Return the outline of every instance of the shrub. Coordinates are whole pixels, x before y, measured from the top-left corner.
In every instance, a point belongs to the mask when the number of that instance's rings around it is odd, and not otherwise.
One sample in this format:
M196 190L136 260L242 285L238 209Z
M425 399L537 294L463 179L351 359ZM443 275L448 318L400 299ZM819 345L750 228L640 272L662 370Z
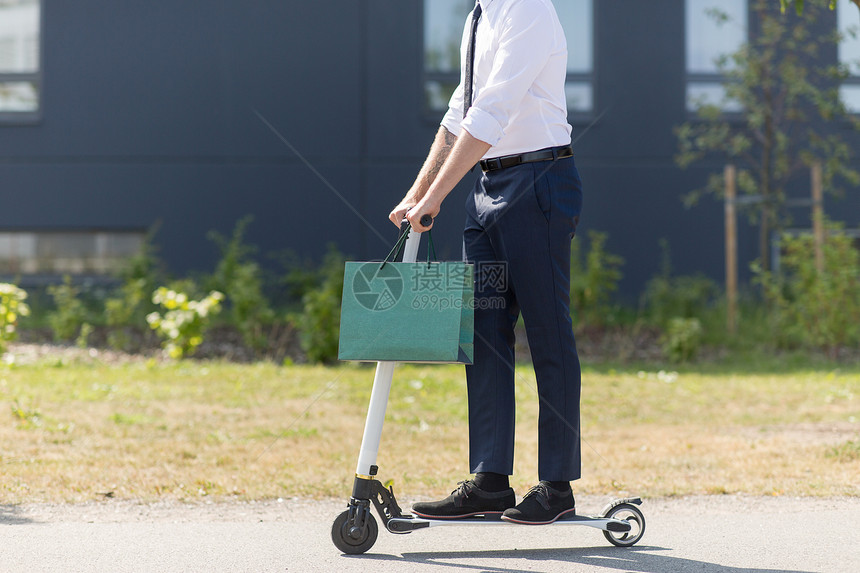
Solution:
M163 348L169 357L179 359L194 353L203 341L203 337L211 316L221 311L222 292L213 291L206 297L199 301L190 300L186 294L160 286L153 294L152 301L166 310L163 315L158 312L150 313L146 319L150 326L154 330L164 339Z
M14 285L3 282L0 286L0 354L4 353L8 343L14 340L17 336L17 328L19 317L28 316L30 311L29 307L25 301L27 298L27 292Z
M82 290L73 284L70 276L66 274L62 284L49 286L47 290L55 305L55 310L47 315L48 322L56 341L70 341L76 338L81 329L86 322L87 316L86 308L79 296ZM82 331L89 332L89 326Z
M696 359L701 347L703 330L700 321L696 318L675 317L669 320L664 334L661 339L662 349L667 358L674 362L684 362Z
M672 276L670 254L668 242L664 239L659 242L663 253L662 271L646 283L640 301L642 317L648 322L661 328L667 328L673 318L697 318L701 320L703 315L719 296L720 288L715 281L701 274Z
M837 226L832 224L824 245L824 264L821 273L816 267L814 239L809 235L783 235L782 242L781 268L779 273L764 271L759 263L753 263L752 268L770 310L772 331L777 343L784 346L800 346L822 349L835 357L841 348L860 344L860 254L853 244L852 238L840 232Z
M580 323L595 325L606 325L615 310L611 304L612 295L616 290L623 275L619 268L624 264L624 259L620 256L607 251L605 245L608 235L602 232L592 230L587 233L589 248L583 258L581 243L575 239L571 246L571 280L570 284L571 312L575 324Z
M644 289L642 297L642 304L645 316L648 321L660 326L665 326L674 317L689 318L699 317L717 297L720 291L718 285L711 279L701 274L670 277L658 276L648 281Z
M716 300L720 289L715 282L701 274L663 278L655 277L646 284L642 297L643 317L647 322L665 329L671 321L677 318L689 319L694 318L701 320L707 314L711 304Z
M105 300L105 320L110 329L107 340L110 347L120 350L128 350L131 342L128 331L129 327L135 327L143 322L147 314L154 310L150 296L163 276L162 265L155 253L155 249L152 244L152 237L155 231L151 230L136 254L129 259L124 267L118 274L121 284L112 297Z
M305 295L319 287L324 278L324 274L322 266L311 260L305 260L301 259L293 253L287 253L284 257L284 265L287 269L281 280L285 302L293 310L300 309ZM334 249L331 245L328 249Z
M130 339L125 328L138 322L136 318L140 311L148 301L147 293L153 291L148 288L148 283L146 279L131 279L119 288L119 296L110 298L105 301L105 316L107 324L112 329L108 334L108 342L109 346L118 350L127 350L130 345Z
M150 292L155 289L155 285L161 280L165 273L163 267L163 263L156 253L156 248L153 243L153 238L158 228L153 228L148 232L137 253L128 259L127 263L117 276L124 284L134 281L141 280L145 281L147 285L151 286Z
M341 302L343 293L343 278L345 257L333 247L329 247L317 276L318 287L309 289L304 295L302 301L302 311L289 317L290 322L298 329L301 346L310 362L328 362L336 360L338 350Z
M265 346L267 342L263 332L263 327L272 321L274 316L269 303L263 292L261 272L260 266L249 258L255 249L244 243L244 233L252 218L248 216L238 220L231 237L227 239L214 232L209 233L209 237L220 246L221 256L210 282L210 288L224 293L230 312L230 319L240 332L245 343L252 348L259 349Z

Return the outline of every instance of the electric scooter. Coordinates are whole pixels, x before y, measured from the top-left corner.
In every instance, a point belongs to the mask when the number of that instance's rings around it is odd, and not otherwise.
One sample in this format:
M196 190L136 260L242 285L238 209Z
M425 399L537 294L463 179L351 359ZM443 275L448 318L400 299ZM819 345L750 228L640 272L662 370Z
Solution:
M374 379L352 492L347 509L335 519L330 533L336 547L345 554L363 554L373 546L378 536L378 526L371 512L372 504L386 529L391 533L402 534L437 526L478 525L517 525L505 521L498 515L480 515L459 519L426 519L403 513L396 500L392 487L385 488L377 479L378 469L376 463L384 419L396 362L378 362ZM615 546L630 547L640 540L645 530L645 519L638 507L642 502L639 497L613 500L596 516L573 515L544 526L560 526L583 525L601 530L607 540ZM416 262L421 235L404 226L403 231L409 234L404 247L403 262ZM422 226L429 227L433 219L426 214L421 220Z

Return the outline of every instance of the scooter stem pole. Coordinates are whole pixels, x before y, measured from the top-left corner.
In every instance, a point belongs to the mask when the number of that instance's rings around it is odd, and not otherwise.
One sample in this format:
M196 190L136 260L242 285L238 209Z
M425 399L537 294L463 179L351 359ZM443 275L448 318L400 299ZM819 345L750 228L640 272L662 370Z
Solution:
M381 437L382 429L396 362L378 362L373 384L363 437L355 474L360 477L372 477L377 471L371 469L376 463ZM410 230L404 249L403 262L416 262L421 234Z

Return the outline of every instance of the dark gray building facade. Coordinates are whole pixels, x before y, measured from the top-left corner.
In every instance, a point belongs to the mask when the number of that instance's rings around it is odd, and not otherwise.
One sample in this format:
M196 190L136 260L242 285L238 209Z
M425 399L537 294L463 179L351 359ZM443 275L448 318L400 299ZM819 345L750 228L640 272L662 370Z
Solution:
M241 216L254 216L246 237L264 253L288 249L302 256L319 257L331 241L355 259L383 257L397 234L386 216L413 181L442 117L433 107L433 91L451 75L427 54L440 8L461 10L454 0L330 0L326 2L291 0L175 0L171 2L0 0L0 253L7 253L7 275L46 269L25 267L26 257L62 258L63 245L80 244L69 259L94 249L108 258L124 256L145 230L160 222L156 240L160 255L176 273L212 267L218 252L206 232L228 233ZM585 189L585 207L580 231L599 230L609 234L608 248L626 258L622 291L632 298L659 267L661 238L669 241L675 273L703 272L717 280L723 280L723 205L709 198L686 210L680 196L703 185L709 173L723 169L718 160L681 171L673 161L677 145L673 127L691 118L687 93L697 81L708 89L708 72L692 69L690 10L697 0L554 0L568 20L586 17L588 53L572 62L570 77L574 146ZM468 179L446 200L434 234L444 258L458 258ZM860 213L856 190L848 190L844 199L828 199L828 214L857 227ZM742 265L756 257L756 230L742 225L739 240ZM5 61L2 34L8 28L20 43L7 42ZM576 27L570 44L581 47L583 28ZM808 215L798 212L797 226L808 226ZM746 0L727 0L727 5L746 7ZM452 34L459 38L464 11ZM54 270L77 270L71 262ZM35 20L37 38L29 38Z

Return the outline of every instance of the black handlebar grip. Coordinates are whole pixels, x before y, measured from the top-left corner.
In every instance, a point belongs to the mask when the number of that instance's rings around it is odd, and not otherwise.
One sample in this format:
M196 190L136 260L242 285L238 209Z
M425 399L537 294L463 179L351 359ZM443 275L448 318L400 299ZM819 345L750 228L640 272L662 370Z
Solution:
M433 223L433 219L431 215L427 214L426 214L422 216L420 220L420 224L424 227L428 227L429 228Z

